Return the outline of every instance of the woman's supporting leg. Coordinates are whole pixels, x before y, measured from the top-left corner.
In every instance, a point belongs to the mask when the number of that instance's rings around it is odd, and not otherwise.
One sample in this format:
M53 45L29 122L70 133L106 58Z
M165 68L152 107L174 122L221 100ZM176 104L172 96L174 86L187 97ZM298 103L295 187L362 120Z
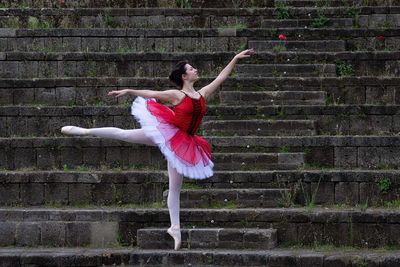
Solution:
M177 172L175 168L171 166L173 165L168 161L169 188L167 202L168 207L170 215L171 225L180 225L179 212L180 214L180 193L182 185L183 180L183 176Z
M132 143L149 145L156 146L156 145L151 138L147 137L144 133L143 129L122 129L114 127L89 128L85 128L73 126L66 126L61 128L61 132L72 135L91 135L106 138L115 139Z
M168 160L169 188L167 202L168 207L170 216L171 223L171 227L167 231L174 239L174 249L177 250L181 247L180 217L180 193L182 185L183 180L183 176L177 172L175 168L171 164Z

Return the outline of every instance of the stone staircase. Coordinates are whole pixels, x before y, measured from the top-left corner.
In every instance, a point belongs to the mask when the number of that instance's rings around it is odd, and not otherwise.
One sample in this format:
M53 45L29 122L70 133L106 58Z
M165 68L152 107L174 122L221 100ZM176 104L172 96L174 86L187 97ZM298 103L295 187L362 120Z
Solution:
M400 4L397 0L331 1L318 0L190 1L155 0L21 1L7 0L0 3L0 154L0 266L398 266L400 262L399 250L400 140L399 134ZM130 114L131 97L109 98L106 92L126 88L162 90L173 88L166 77L179 59L188 59L201 73L197 88L210 83L237 51L253 47L257 54L239 62L234 71L207 103L207 114L198 132L212 145L216 173L212 178L198 181L186 179L181 193L182 249L174 252L172 238L165 232L170 223L166 200L168 193L166 162L157 148L92 137L66 137L59 132L62 126L139 128L138 124ZM279 34L284 34L287 40L279 40Z

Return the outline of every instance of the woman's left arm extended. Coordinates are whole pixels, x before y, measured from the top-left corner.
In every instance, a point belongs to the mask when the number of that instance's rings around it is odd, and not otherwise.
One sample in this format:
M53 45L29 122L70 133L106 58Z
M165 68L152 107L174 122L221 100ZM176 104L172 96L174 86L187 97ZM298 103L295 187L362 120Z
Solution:
M247 49L235 55L235 56L230 62L221 72L211 83L205 86L199 90L199 93L201 93L205 99L209 97L222 83L222 82L226 80L233 69L238 59L250 57L250 55L254 53L253 49Z

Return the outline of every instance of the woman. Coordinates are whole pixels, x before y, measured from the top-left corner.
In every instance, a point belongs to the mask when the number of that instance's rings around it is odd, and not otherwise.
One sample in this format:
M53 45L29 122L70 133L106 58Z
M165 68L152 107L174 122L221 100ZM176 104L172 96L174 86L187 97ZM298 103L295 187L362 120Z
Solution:
M204 179L213 175L213 165L210 146L205 140L195 134L206 111L205 102L229 75L238 59L250 57L254 49L249 49L236 54L231 61L211 83L197 91L192 87L199 78L197 70L185 61L179 62L169 76L170 80L178 86L181 90L170 90L162 91L125 89L117 91L110 91L107 95L118 97L125 95L132 95L137 96L132 105L131 112L141 125L141 129L126 130L113 127L91 128L84 128L73 126L63 126L60 132L71 135L89 135L120 140L132 143L158 146L167 160L169 180L169 192L167 200L171 223L171 227L167 231L174 239L174 249L179 250L181 243L181 238L179 212L180 207L179 202L183 176L194 179ZM173 110L157 102L157 100L165 101L173 105Z

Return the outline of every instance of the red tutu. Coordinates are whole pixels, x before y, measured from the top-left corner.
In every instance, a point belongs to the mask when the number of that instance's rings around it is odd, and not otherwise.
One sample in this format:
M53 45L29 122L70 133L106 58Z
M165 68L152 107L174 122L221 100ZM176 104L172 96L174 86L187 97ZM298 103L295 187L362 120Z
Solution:
M195 179L202 179L207 178L213 175L213 165L210 145L202 138L194 134L198 128L206 111L205 102L202 96L198 99L194 99L186 95L182 101L171 110L170 108L157 102L153 97L148 99L141 97L137 97L132 105L131 112L139 122L146 135L151 138L159 147L165 157L179 173L187 177Z

